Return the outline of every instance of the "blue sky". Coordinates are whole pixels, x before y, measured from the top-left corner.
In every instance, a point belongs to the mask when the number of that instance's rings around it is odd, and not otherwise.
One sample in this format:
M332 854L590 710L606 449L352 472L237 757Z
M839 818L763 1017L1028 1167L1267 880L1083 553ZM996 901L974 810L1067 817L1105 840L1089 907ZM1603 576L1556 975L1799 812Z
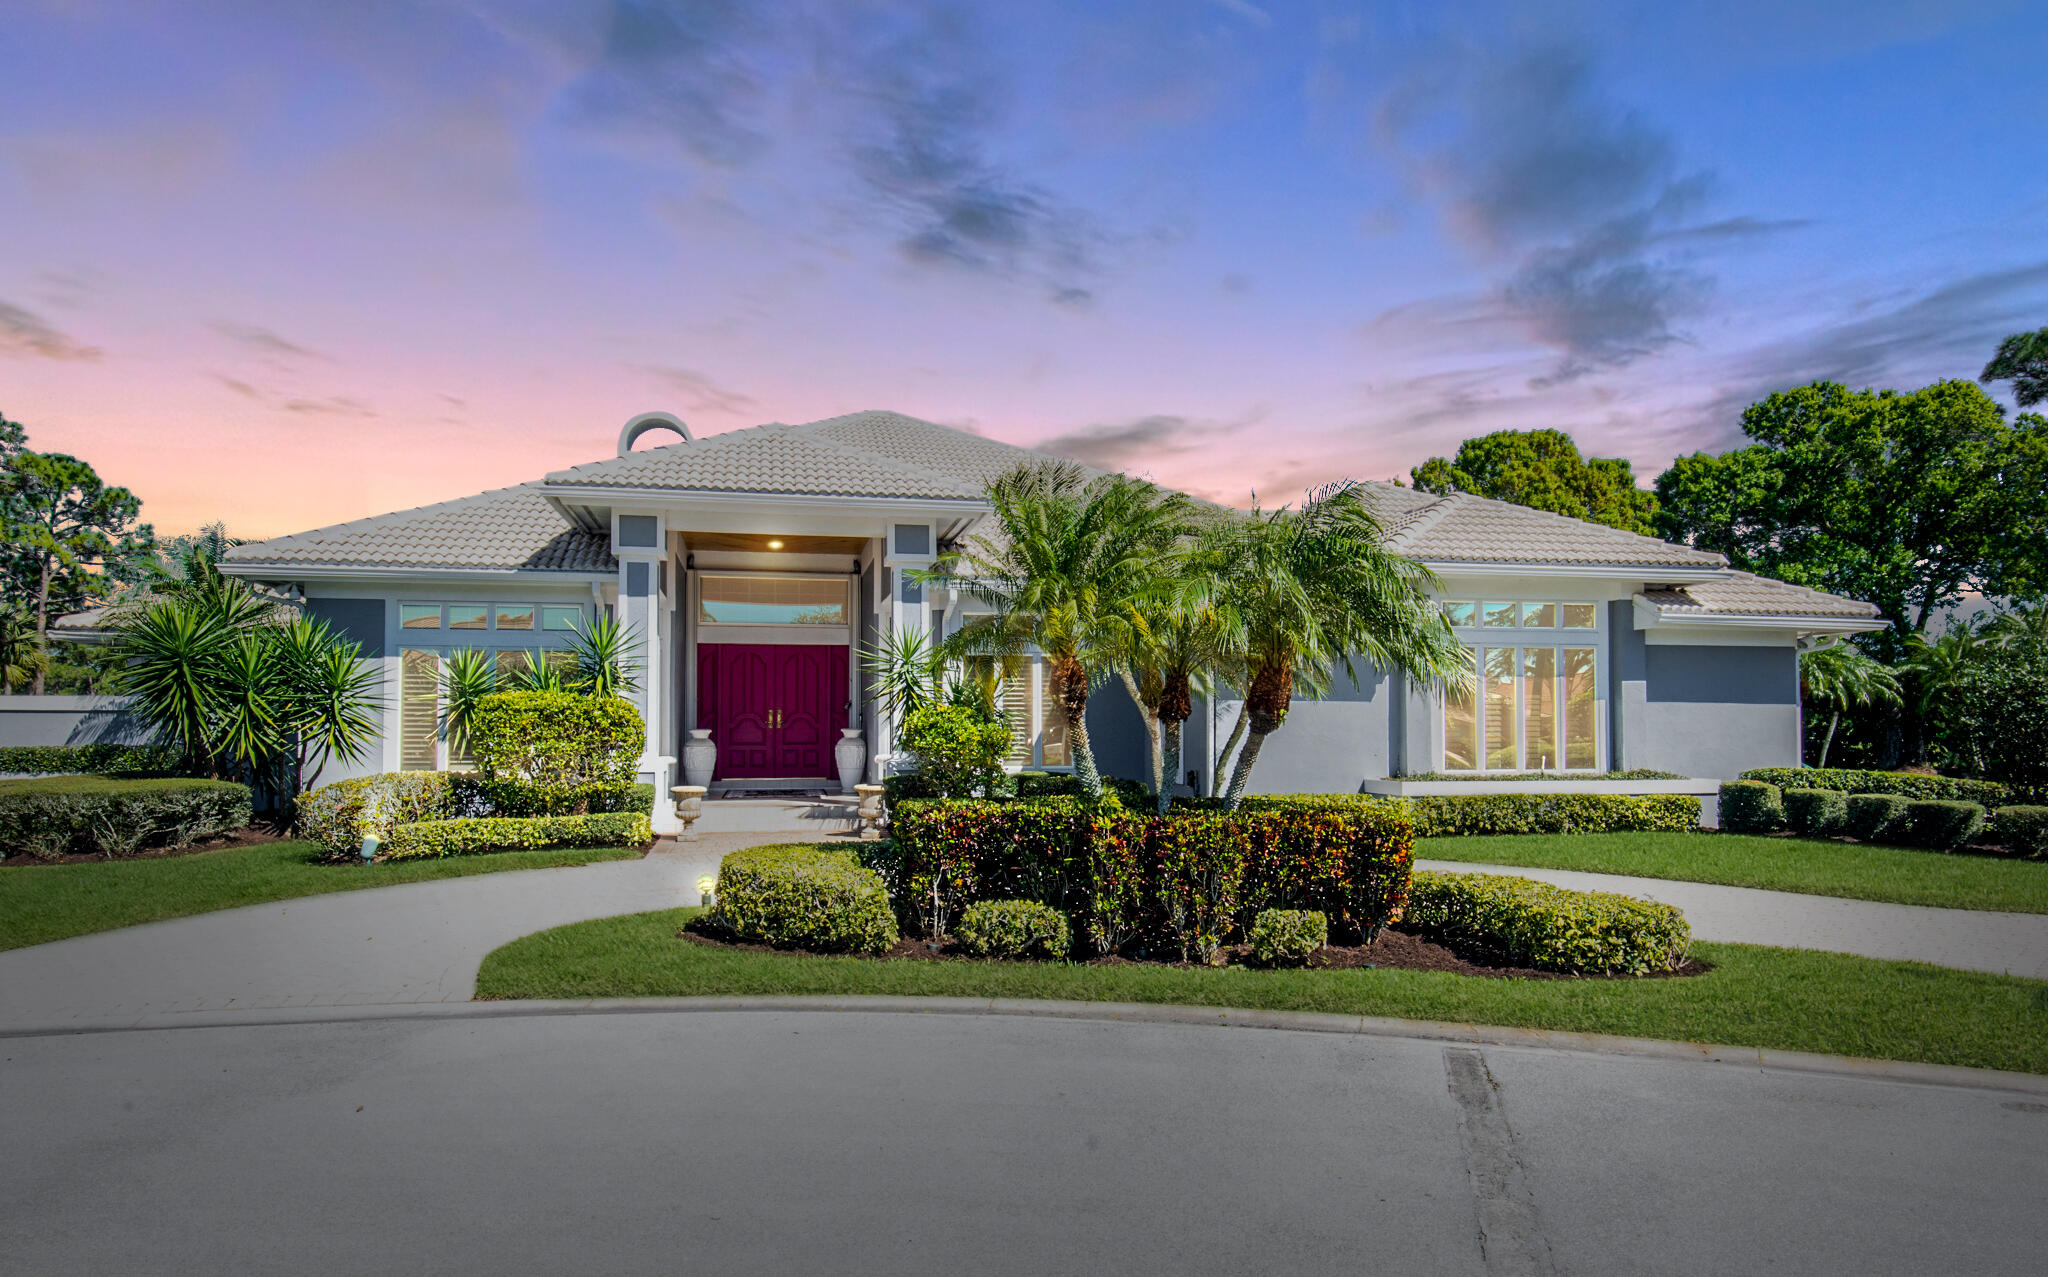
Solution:
M884 406L1143 472L1219 499L1280 501L1336 475L1385 478L1493 428L1561 427L1593 453L1630 457L1646 482L1675 454L1734 442L1742 406L1768 391L1821 378L1904 387L1976 372L2004 333L2048 324L2048 185L2038 107L2048 13L2039 3L1258 5L1247 1L1004 6L705 3L28 3L9 6L0 115L0 411L136 489L166 531L220 518L256 536L472 492L599 456L633 412L667 407L703 432Z

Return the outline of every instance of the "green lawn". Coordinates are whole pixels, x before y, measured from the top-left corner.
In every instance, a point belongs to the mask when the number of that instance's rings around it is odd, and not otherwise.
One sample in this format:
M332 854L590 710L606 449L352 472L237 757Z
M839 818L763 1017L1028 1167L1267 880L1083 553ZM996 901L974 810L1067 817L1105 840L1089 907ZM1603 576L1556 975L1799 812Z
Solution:
M1417 840L1415 854L1419 858L1602 872L1762 888L1896 903L2048 914L2048 862L2010 860L1894 847L1736 834L1647 832L1633 833L1434 838Z
M641 856L638 849L552 849L373 864L321 864L314 859L322 850L310 842L284 842L158 859L0 868L0 951L140 923L289 898L501 871L570 865Z
M1395 970L1309 971L1192 970L1151 967L883 961L724 950L676 938L675 932L697 910L679 909L597 920L538 932L488 954L477 982L479 999L734 995L917 995L1162 1003L1385 1016L1718 1043L2048 1073L2048 982L1820 953L1726 944L1696 944L1693 951L1715 969L1693 978L1601 981L1503 980Z

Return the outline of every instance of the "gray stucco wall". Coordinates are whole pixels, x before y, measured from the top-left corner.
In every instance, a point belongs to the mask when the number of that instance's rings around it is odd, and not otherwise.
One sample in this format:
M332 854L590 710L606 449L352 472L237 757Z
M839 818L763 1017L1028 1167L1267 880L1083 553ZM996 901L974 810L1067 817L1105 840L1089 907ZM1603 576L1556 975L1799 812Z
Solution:
M68 695L0 695L0 746L72 746L103 743L138 744L149 739L145 725L126 709L126 698L110 696Z
M1800 715L1797 654L1792 646L1650 645L1635 627L1630 603L1613 604L1613 765L1618 768L1657 768L1696 778L1729 779L1752 767L1797 765L1800 759Z
M366 658L381 658L385 653L386 601L381 598L315 598L305 599L305 612L311 619L324 621L340 636L361 645L361 655Z
M1113 679L1090 692L1086 717L1090 742L1098 770L1104 775L1128 778L1150 783L1150 739L1142 714L1118 679Z
M1339 672L1331 695L1318 699L1295 697L1283 726L1265 740L1253 770L1248 793L1356 793L1363 779L1390 776L1396 756L1394 737L1396 724L1404 717L1395 704L1399 697L1397 680L1361 664L1356 683ZM1218 731L1226 736L1242 704L1234 698L1219 702Z

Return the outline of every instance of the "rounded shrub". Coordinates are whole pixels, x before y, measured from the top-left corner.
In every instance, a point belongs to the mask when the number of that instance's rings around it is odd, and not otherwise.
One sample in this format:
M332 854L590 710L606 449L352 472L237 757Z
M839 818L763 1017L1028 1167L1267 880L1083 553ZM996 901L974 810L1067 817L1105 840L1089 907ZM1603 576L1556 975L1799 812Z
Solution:
M1809 788L1787 788L1782 791L1782 804L1787 822L1791 829L1807 837L1821 838L1841 834L1847 826L1849 796L1840 790Z
M1066 918L1055 908L1029 900L1005 899L978 901L965 910L953 933L964 949L974 956L1001 959L1062 959L1071 951L1071 932Z
M1998 808L1992 825L1997 838L2013 854L2034 859L2048 858L2048 807L2022 805Z
M1914 846L1946 851L1960 847L1984 828L1986 812L1981 805L1971 802L1930 800L1909 803L1904 817L1900 840Z
M751 848L726 855L721 863L711 921L739 940L833 952L879 953L891 948L900 936L883 881L873 870L862 867L849 851L803 844Z
M926 704L906 714L899 744L917 760L919 771L943 797L966 797L985 791L999 774L1002 757L1010 747L1011 733L1008 724L964 705Z
M1759 781L1738 780L1724 783L1720 789L1719 819L1721 828L1731 832L1761 834L1776 832L1786 827L1786 813L1782 792L1778 786Z
M1316 910L1266 909L1257 915L1250 930L1249 942L1253 957L1260 965L1272 967L1297 967L1306 965L1312 955L1328 943L1328 921L1326 915Z
M1847 828L1850 835L1862 841L1875 842L1899 841L1911 800L1895 794L1856 794L1849 797L1847 811Z
M1417 872L1406 921L1426 932L1454 944L1469 944L1530 967L1582 974L1640 974L1676 968L1684 959L1691 940L1689 926L1677 907L1610 893L1573 891L1525 878L1495 875Z
M487 790L501 788L507 805L523 808L506 814L569 814L577 808L592 811L593 787L631 786L645 739L644 720L630 703L618 697L595 697L565 692L512 691L481 697L472 712L468 729L471 747Z
M654 839L649 817L639 812L615 812L565 816L464 818L426 821L395 826L383 850L387 859L398 860L549 848L598 848L643 846Z

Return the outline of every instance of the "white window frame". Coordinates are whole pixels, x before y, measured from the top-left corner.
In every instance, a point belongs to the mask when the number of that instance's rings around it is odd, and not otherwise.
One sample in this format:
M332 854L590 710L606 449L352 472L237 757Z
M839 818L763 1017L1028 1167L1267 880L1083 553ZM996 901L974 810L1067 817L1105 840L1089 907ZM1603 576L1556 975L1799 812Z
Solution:
M1609 768L1609 638L1606 606L1602 601L1518 594L1513 597L1463 593L1440 600L1440 604L1471 603L1475 609L1472 625L1452 627L1460 644L1471 654L1477 678L1473 694L1476 760L1483 766L1453 772L1448 763L1450 697L1438 696L1436 772L1478 778L1536 772L1563 777L1584 777L1604 774ZM1559 653L1558 671L1561 679L1563 649L1592 648L1594 652L1594 690L1595 764L1588 768L1539 768L1519 764L1527 755L1527 651L1549 649ZM1515 650L1516 685L1515 746L1517 765L1497 768L1484 766L1488 751L1485 704L1485 669L1481 661L1481 650ZM1559 608L1574 603L1594 606L1593 627L1524 627L1521 620L1528 604L1556 604ZM1486 606L1511 604L1516 608L1514 626L1484 626ZM1561 754L1565 743L1562 698L1556 708Z

